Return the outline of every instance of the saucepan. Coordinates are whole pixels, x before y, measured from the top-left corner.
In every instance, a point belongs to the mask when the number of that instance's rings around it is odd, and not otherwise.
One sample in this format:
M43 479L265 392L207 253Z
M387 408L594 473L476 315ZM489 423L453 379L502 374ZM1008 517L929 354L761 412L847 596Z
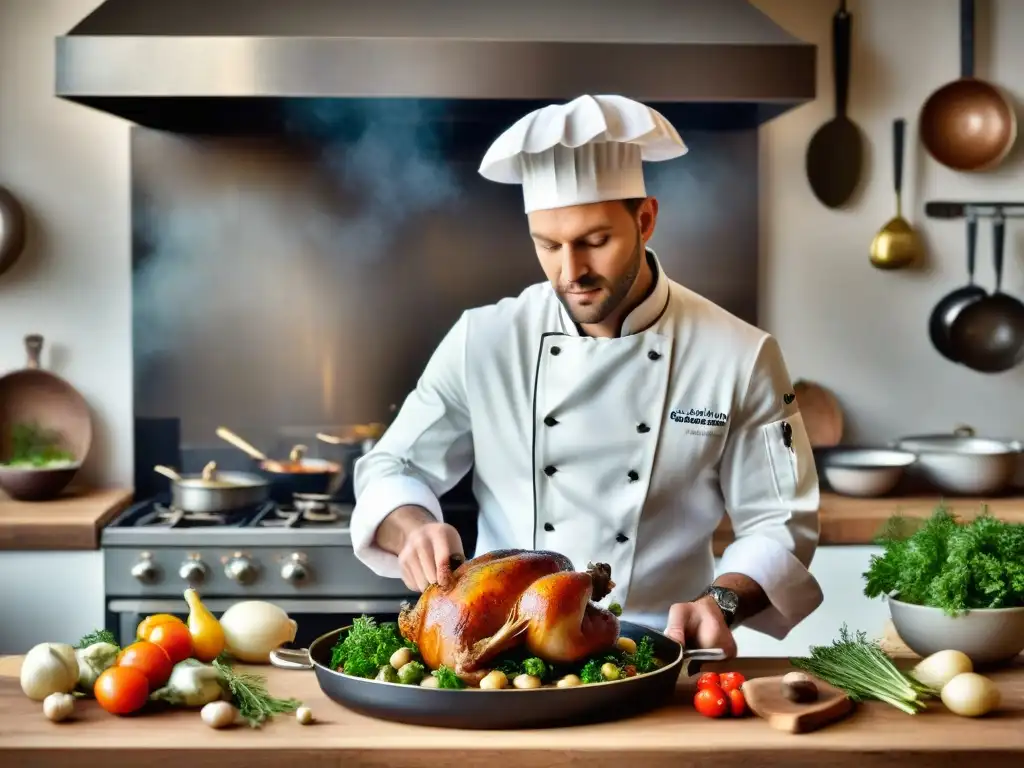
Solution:
M218 427L216 433L219 437L243 451L258 463L258 473L270 483L269 494L274 501L284 504L291 504L295 494L312 494L332 496L339 488L344 478L344 470L339 463L323 459L305 458L306 445L295 445L287 461L272 460L252 445L225 427Z
M263 502L268 498L268 482L262 477L253 473L230 472L217 472L216 462L209 462L199 475L183 476L171 468L161 465L154 466L154 471L171 479L172 503L175 508L194 513L210 513L227 512Z
M681 670L688 676L695 674L703 663L725 661L727 655L720 649L689 650L659 632L628 621L620 621L620 635L639 643L645 637L649 638L656 658L667 663L655 671L613 681L563 688L551 687L491 690L468 688L458 690L431 688L359 678L335 671L330 666L332 649L352 628L346 627L332 631L316 639L308 649L279 648L271 653L270 660L274 666L290 669L312 669L323 692L331 699L349 709L368 716L410 724L465 729L516 729L558 727L575 724L624 719L666 704L672 699Z
M1003 493L1012 486L1024 446L1020 441L976 436L973 427L961 426L949 433L928 434L901 437L892 445L895 449L916 454L917 460L909 470L920 474L928 482L943 491L954 494L987 496Z

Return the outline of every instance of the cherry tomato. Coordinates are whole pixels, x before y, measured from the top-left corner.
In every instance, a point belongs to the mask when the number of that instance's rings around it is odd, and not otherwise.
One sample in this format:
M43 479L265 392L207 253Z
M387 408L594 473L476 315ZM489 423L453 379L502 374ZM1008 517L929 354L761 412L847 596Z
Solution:
M97 701L103 709L112 714L124 715L136 712L146 704L149 694L149 684L144 673L135 668L115 665L106 669L98 676L94 688L94 694Z
M146 676L149 685L153 690L165 684L171 675L173 665L168 654L161 646L149 641L138 641L126 647L119 655L117 662L118 666L136 668Z
M696 710L705 717L714 718L719 718L726 714L729 709L729 703L726 695L718 686L711 686L698 690L694 699L694 705Z
M149 635L149 642L161 647L165 651L171 662L175 664L190 657L193 652L193 642L188 628L183 624L170 622L154 626Z
M720 678L718 673L710 672L705 672L700 675L697 680L697 688L700 690L711 687L712 688L720 688Z
M739 672L725 672L720 675L720 687L727 693L734 690L739 690L741 686L745 681L745 677Z
M147 617L138 625L137 632L137 639L144 640L149 640L149 635L154 627L166 623L178 623L184 625L184 622L179 618L173 615L167 614L155 614Z
M731 715L737 717L744 716L747 712L747 706L742 691L737 688L726 692L729 702L729 706Z

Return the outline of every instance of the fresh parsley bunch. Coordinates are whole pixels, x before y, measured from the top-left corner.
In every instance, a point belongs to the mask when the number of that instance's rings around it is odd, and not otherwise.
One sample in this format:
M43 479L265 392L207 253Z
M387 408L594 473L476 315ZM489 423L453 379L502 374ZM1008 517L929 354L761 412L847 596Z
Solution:
M388 663L392 654L403 646L417 652L414 644L406 642L400 634L396 623L390 622L379 624L370 616L363 616L356 619L346 637L332 648L331 668L336 670L343 669L346 674L359 677L371 678L375 676L380 668Z
M1013 524L996 519L983 507L981 515L966 523L959 522L945 506L940 505L929 519L911 520L898 515L890 519L878 542L884 549L882 556L872 556L868 571L863 574L866 580L864 594L869 597L892 594L904 602L942 609L947 615L955 615L971 609L1024 607L1024 524Z

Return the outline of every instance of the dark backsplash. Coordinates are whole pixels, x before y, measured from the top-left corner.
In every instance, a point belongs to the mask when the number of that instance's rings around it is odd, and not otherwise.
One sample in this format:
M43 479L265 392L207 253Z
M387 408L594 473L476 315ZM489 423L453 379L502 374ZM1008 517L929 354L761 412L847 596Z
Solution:
M463 310L515 294L543 278L525 226L520 188L482 180L475 170L489 142L506 124L447 124L440 115L414 115L415 101L386 115L347 115L329 102L316 111L294 115L290 134L272 137L198 137L132 128L133 319L136 486L140 495L149 487L153 463L164 462L195 472L212 457L224 468L250 468L247 456L215 437L216 426L226 426L271 456L284 456L293 444L306 443L312 455L338 457L338 449L315 441L315 433L345 424L387 420L413 387L433 349ZM757 322L757 132L683 132L691 153L673 162L647 165L648 189L662 203L657 232L651 244L669 275L750 322Z

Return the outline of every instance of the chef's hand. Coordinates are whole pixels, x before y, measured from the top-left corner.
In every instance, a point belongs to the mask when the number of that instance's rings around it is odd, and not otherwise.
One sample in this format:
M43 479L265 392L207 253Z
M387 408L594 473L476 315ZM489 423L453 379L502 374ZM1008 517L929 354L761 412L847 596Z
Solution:
M452 576L452 557L456 557L460 562L465 560L461 537L454 527L445 523L432 522L421 525L407 534L404 545L398 555L405 585L410 589L422 592L432 583L437 583L443 588L449 586Z
M726 625L724 617L716 602L709 595L692 602L677 603L671 606L665 634L687 648L718 648L723 650L728 658L734 658L738 649L730 628Z

